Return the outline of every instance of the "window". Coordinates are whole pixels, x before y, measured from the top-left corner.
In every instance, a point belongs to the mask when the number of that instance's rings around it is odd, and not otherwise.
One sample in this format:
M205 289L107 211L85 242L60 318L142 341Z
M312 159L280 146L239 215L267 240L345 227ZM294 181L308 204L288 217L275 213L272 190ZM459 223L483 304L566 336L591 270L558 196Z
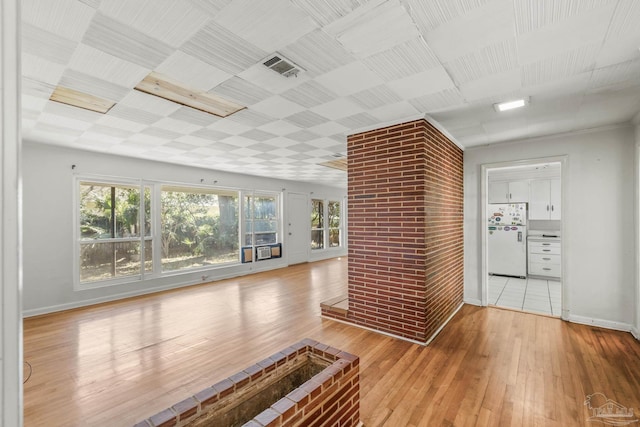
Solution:
M239 261L238 210L238 192L201 188L187 188L163 186L161 190L161 227L162 271L173 271Z
M119 184L85 181L79 181L79 261L80 267L79 282L84 283L123 278L141 277L144 271L152 271L152 241L150 221L150 189L136 184ZM145 195L141 201L141 194Z
M76 245L74 284L83 289L160 277L164 274L182 273L186 271L240 263L240 245L257 246L280 243L281 218L280 193L255 192L185 185L161 183L147 183L140 180L91 177L76 177L75 241Z
M341 247L342 230L341 202L337 201L327 201L313 198L311 210L311 249L315 250L327 248Z
M311 216L311 249L313 250L324 249L324 229L325 225L324 220L324 204L323 200L312 199L312 203Z
M279 222L278 207L278 199L276 195L245 195L243 204L245 225L244 223L244 246L257 246L261 245L274 244L278 242L278 226Z
M341 217L341 203L338 201L328 201L328 216L329 238L329 247L337 247L341 246L341 230L342 226Z

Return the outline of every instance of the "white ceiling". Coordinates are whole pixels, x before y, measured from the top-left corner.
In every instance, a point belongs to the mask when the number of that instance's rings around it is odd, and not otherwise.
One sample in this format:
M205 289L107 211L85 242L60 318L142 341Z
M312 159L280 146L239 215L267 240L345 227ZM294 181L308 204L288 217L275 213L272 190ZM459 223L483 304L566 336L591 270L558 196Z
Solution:
M346 172L317 165L346 153L346 135L356 130L426 114L437 121L464 147L534 137L627 122L640 110L640 0L22 0L23 135L25 139L95 151L201 167L346 187ZM133 90L134 86L153 70L195 89L215 94L248 107L224 119ZM108 114L100 114L48 100L57 84L116 102ZM306 70L296 77L285 78L262 65L263 60L276 51ZM528 108L497 114L492 104L523 96L531 97Z

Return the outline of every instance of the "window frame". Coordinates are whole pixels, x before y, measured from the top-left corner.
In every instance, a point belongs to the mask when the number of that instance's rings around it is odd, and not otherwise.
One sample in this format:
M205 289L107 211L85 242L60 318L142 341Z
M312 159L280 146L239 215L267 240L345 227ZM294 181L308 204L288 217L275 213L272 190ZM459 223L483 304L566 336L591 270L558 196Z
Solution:
M243 201L245 196L276 198L276 243L283 244L283 192L266 190L249 190L236 188L183 182L156 180L148 180L141 178L118 177L108 175L72 174L71 179L73 207L72 211L73 231L72 229L73 259L72 266L73 286L74 292L140 282L147 280L238 266L242 265L241 254L246 230ZM162 230L161 214L162 210L162 191L168 187L183 191L198 190L213 194L224 192L237 194L238 200L238 257L232 261L195 267L163 271L161 242ZM80 204L81 198L80 183L87 183L106 186L137 188L140 192L139 221L139 235L135 237L118 237L100 240L101 244L125 242L140 242L140 272L136 274L86 282L81 282L81 250L82 242ZM145 191L149 192L149 217L146 223L145 200ZM148 249L144 246L150 242L151 256L148 260ZM95 243L92 239L83 243ZM151 260L151 268L145 267ZM148 223L149 235L145 228Z
M172 187L177 190L203 190L202 193L215 194L221 192L235 193L238 198L238 217L240 222L242 212L241 201L242 191L234 188L223 187L204 185L198 185L189 183L157 181L155 184L157 195L155 202L158 214L153 216L157 223L156 230L156 236L162 236L162 197L163 187ZM238 226L238 255L235 260L216 264L203 265L203 266L172 270L164 270L162 260L163 256L162 252L161 239L157 240L161 242L156 244L157 247L153 254L158 257L158 262L154 262L154 267L157 267L156 277L165 277L191 273L194 272L206 271L240 264L241 252L241 244L240 223ZM152 200L152 206L155 201Z
M73 263L73 282L74 290L85 290L111 286L127 283L143 281L145 277L153 275L155 264L152 259L152 269L148 272L145 267L146 253L145 243L150 240L153 254L154 236L154 223L153 186L141 179L130 179L118 177L87 175L73 175L73 191L72 195L73 203ZM82 183L101 185L105 187L121 187L137 188L140 194L138 227L140 231L138 236L130 237L115 237L107 239L83 240L81 234L81 208L80 203L81 199L80 190ZM81 263L80 258L83 244L113 244L139 241L140 247L140 268L137 274L85 282L81 281ZM151 202L149 207L150 213L150 233L147 237L145 230L146 218L144 194L147 187L150 191Z
M282 192L262 191L250 191L246 190L240 192L241 194L242 200L240 209L241 221L239 233L240 233L240 239L241 247L247 247L251 246L252 248L274 244L282 243L282 226L283 222L282 207ZM246 244L246 237L249 233L245 209L245 198L250 197L253 205L256 197L275 198L275 204L276 214L274 220L276 224L276 232L275 230L276 240L272 243L256 244L255 235L261 233L256 233L254 226L256 220L254 215L251 219L251 244ZM252 216L255 211L251 205ZM264 232L263 234L270 234L273 232Z
M314 202L322 202L322 227L315 227L311 226L310 231L311 233L309 246L311 253L315 253L324 251L339 250L344 247L345 243L344 236L344 214L345 200L342 198L321 198L317 197L310 200L310 214L314 209ZM329 205L332 203L338 203L340 211L339 224L337 227L332 227L329 221ZM312 244L313 240L313 233L318 231L321 231L323 235L322 240L322 247L314 248ZM330 246L330 234L332 230L338 230L339 236L339 244L336 246Z

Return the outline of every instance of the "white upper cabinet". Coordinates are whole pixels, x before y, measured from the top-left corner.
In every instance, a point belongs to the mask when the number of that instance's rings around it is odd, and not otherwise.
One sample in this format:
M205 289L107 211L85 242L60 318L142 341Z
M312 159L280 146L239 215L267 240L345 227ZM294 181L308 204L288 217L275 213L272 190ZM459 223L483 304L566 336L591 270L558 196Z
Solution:
M561 183L560 179L545 179L543 180L531 180L530 185L529 214L529 219L534 220L561 220Z
M498 203L521 203L529 201L529 188L528 181L524 180L520 180L518 181L498 181L489 183L488 200L489 204Z

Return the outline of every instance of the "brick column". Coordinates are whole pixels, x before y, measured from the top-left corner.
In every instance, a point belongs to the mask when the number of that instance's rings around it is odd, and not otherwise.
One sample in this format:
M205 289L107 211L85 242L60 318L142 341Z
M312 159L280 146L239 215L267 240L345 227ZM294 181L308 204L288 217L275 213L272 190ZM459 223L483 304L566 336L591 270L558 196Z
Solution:
M349 274L348 293L349 307L345 320L364 326L421 342L429 340L459 306L463 298L463 153L454 143L424 119L348 136L348 270Z

